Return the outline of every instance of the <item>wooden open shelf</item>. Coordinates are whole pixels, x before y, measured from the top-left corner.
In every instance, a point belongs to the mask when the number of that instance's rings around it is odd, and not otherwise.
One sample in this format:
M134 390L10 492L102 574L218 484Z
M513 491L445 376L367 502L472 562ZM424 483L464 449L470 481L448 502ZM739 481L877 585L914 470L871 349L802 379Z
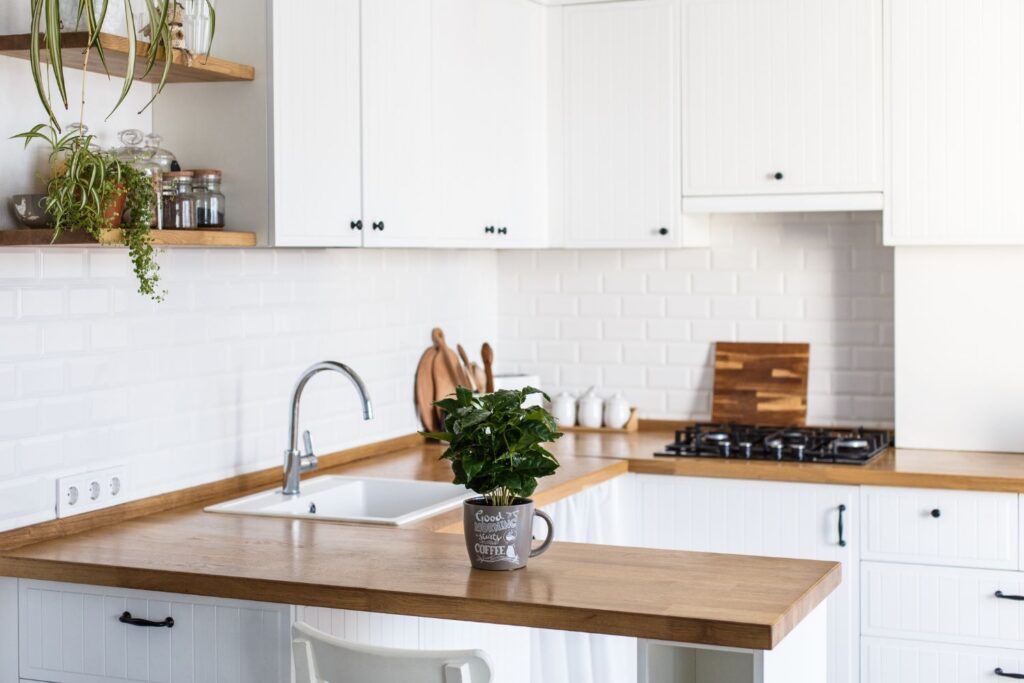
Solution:
M212 57L208 59L198 56L193 58L190 65L183 51L175 49L172 65L167 79L168 83L224 82L235 81L253 81L255 76L255 67ZM122 77L127 69L129 40L124 37L101 33L98 39L104 50L111 77ZM82 69L88 37L88 32L70 32L62 34L62 54L65 67ZM149 51L149 43L138 40L135 67L135 78L143 82L158 83L163 72L164 58L161 53L149 75L143 76L146 66L146 57ZM0 36L0 54L28 60L31 41L31 34ZM102 63L94 53L89 60L88 71L105 74ZM44 61L48 58L44 49L41 57Z
M156 246L177 247L254 247L257 242L255 233L251 232L216 230L154 230L150 232L152 244ZM107 245L113 246L122 244L122 238L120 229L104 230L101 240L97 242L84 232L65 232L54 242L52 229L22 229L0 230L0 247L23 246L47 246L51 245L74 246Z

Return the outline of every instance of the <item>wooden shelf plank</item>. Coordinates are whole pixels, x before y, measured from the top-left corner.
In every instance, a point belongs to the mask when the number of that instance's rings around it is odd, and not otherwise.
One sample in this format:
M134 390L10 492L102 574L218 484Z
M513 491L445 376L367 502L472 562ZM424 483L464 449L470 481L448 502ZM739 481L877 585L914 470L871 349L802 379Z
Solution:
M254 81L255 71L253 66L236 63L211 56L208 60L204 57L194 57L190 65L183 51L175 49L172 66L166 82L175 83ZM99 39L104 49L111 77L122 77L127 68L128 46L129 42L127 38L101 32ZM62 33L62 54L65 67L71 69L81 69L84 61L84 50L88 41L88 32ZM136 79L149 83L159 83L163 70L163 57L162 52L151 72L144 76L146 56L149 50L149 44L140 40L137 44L137 55L135 69ZM0 54L28 60L31 38L30 34L0 36ZM102 64L95 54L90 57L88 71L98 73L104 73ZM45 49L42 54L42 60L47 61Z
M151 233L153 245L171 247L249 247L256 246L256 235L252 232L215 230L153 230ZM87 246L99 244L113 246L122 244L121 231L117 229L105 230L101 239L98 243L84 232L65 232L53 243L53 229L24 229L0 230L0 247L21 246Z

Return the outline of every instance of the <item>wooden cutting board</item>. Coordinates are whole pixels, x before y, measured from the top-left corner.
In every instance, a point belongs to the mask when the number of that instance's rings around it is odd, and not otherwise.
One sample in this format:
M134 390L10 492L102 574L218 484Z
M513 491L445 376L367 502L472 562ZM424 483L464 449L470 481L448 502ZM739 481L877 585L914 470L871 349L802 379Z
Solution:
M718 342L715 346L715 367L712 409L712 421L779 426L804 426L806 422L809 355L809 344L795 343L752 343Z

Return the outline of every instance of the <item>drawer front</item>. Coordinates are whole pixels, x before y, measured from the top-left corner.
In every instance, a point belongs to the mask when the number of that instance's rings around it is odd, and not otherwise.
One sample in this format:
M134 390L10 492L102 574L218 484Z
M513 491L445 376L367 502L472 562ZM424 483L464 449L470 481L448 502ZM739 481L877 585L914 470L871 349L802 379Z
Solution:
M58 683L141 682L198 683L205 681L240 683L279 683L290 678L289 638L290 608L286 606L112 588L23 580L19 584L20 675L24 678ZM117 620L127 610L132 616L157 621L174 618L173 628L158 628L127 625Z
M861 491L861 505L863 517L863 544L861 550L861 559L997 569L1018 569L1018 495L1010 493L1002 493L871 487L863 487Z
M861 645L861 683L1002 683L1013 679L995 675L995 668L1001 668L1004 673L1024 673L1024 652L1004 649L950 645L937 643L873 638L863 638Z
M862 595L861 628L864 635L1011 648L1024 648L1024 601L1012 598L1024 598L1024 573L1014 572L864 562L861 567ZM997 591L1005 597L997 597Z

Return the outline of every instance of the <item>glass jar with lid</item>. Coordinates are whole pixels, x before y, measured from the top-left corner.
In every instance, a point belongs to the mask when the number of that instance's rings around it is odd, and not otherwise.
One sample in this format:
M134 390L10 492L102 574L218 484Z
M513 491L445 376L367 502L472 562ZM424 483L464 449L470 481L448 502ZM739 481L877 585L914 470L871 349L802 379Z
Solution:
M113 156L120 161L136 169L149 179L153 189L153 202L150 223L152 227L162 228L162 207L161 194L163 169L160 164L154 161L155 149L151 147L142 147L144 136L141 130L135 129L120 131L119 136L123 146L113 150Z
M151 133L145 136L145 148L151 153L151 157L153 161L161 166L162 172L177 172L181 170L176 158L172 153L160 147L163 141L163 137L155 133Z
M221 190L222 172L216 169L197 169L192 171L193 175L193 192L196 198L197 224L199 228L212 229L225 228L225 197Z
M192 190L193 175L191 171L164 172L162 193L164 228L193 229L197 228L196 213L196 197Z

